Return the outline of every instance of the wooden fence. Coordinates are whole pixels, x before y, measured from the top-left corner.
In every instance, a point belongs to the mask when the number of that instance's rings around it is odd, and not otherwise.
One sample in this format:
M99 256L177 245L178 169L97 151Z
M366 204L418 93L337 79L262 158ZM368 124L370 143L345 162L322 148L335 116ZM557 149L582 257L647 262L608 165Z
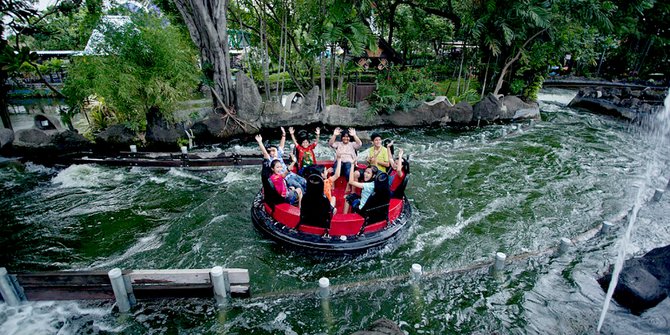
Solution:
M139 299L154 299L200 297L214 297L220 302L230 297L250 297L250 277L247 269L215 267L211 269L126 270L114 269L108 272L100 271L73 271L9 274L5 268L0 268L0 292L4 301L13 306L23 300L33 301L48 300L71 300L116 299L119 309L124 312Z

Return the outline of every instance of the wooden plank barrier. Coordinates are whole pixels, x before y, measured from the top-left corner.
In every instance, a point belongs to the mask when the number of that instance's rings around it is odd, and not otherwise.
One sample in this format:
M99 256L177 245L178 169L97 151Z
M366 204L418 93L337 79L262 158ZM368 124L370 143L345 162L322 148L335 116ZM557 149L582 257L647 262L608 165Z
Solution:
M211 269L175 269L153 270L129 270L121 271L122 279L118 279L120 270L114 269L108 272L104 271L70 271L8 274L7 277L13 281L13 288L18 295L30 301L51 300L76 300L115 299L115 293L113 289L112 280L121 280L121 288L125 288L125 293L131 304L135 304L135 299L152 299L202 297L216 297L218 301L227 297L250 297L250 278L248 269L215 267ZM223 277L218 290L215 289L216 281Z

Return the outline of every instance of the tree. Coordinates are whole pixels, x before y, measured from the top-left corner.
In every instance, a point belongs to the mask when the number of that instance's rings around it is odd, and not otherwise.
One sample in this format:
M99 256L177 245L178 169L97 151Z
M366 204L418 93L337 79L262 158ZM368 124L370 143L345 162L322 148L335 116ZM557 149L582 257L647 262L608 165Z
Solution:
M228 0L173 0L183 18L192 40L199 49L204 73L213 96L213 102L215 110L223 110L225 114L230 115L234 114L235 93L232 85L228 41L228 23L227 18Z
M167 24L162 18L144 13L132 15L132 21L119 28L109 24L103 28L104 39L95 50L96 54L74 58L63 89L69 106L76 110L81 109L91 96L95 96L99 101L103 101L113 123L122 123L137 131L143 129L146 123L146 113L152 109L158 111L170 120L177 102L187 97L195 89L198 79L197 57L186 38L175 26Z

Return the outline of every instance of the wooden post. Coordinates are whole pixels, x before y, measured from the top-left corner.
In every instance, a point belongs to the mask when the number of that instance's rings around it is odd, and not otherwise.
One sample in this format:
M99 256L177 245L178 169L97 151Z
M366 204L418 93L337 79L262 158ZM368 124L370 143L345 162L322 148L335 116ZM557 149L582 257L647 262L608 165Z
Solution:
M122 275L122 271L118 268L114 268L108 272L108 275L112 285L112 287L120 313L126 313L130 311L130 304L124 280Z
M12 284L7 271L5 267L0 267L0 293L5 302L10 306L19 306L20 300Z
M226 282L228 282L227 277L227 272L224 273L222 266L214 266L210 271L210 275L213 287L215 297L217 304L222 305L227 302L227 295Z

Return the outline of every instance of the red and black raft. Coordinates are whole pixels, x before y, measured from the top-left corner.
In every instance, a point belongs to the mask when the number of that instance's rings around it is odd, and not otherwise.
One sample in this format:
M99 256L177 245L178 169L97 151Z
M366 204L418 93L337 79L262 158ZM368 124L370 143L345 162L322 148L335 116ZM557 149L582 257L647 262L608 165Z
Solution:
M369 199L364 212L343 214L345 189L348 180L343 176L337 180L332 194L336 197L336 214L333 215L325 196L309 196L309 185L301 208L282 202L277 203L270 192L277 192L264 182L264 186L254 199L251 211L252 220L257 229L282 245L300 249L327 253L346 254L358 253L381 246L398 237L410 223L411 207L404 193L409 178L409 174L390 200L368 206L374 199L374 193ZM314 174L308 178L308 183L323 182L320 176ZM318 162L327 167L333 166L333 162Z

